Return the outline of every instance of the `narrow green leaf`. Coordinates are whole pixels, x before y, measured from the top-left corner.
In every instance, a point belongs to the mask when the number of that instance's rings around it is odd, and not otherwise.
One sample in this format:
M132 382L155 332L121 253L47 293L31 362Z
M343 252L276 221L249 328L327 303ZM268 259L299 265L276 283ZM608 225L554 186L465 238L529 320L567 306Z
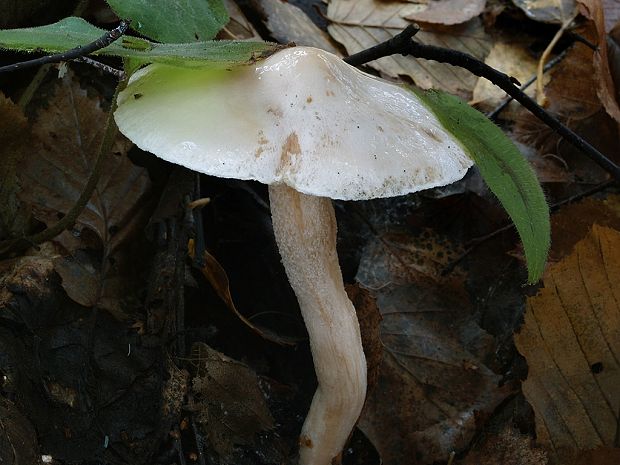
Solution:
M212 40L229 19L223 0L106 0L119 17L133 19L132 28L147 37L165 43L176 43Z
M184 67L220 66L225 67L254 62L270 55L283 47L276 44L263 42L227 41L210 41L174 44L164 44L154 43L144 39L129 36L125 36L95 54L112 55L131 59L133 64L141 64L155 62ZM0 30L0 48L31 52L36 51L59 53L91 42L102 36L106 31L90 24L81 18L70 17L50 25L32 28Z
M541 187L533 170L510 139L494 124L479 112L454 96L438 91L422 91L411 89L434 113L446 129L453 134L477 165L483 178L491 190L497 197L513 221L523 243L528 267L528 282L533 283L542 277L550 243L550 231L549 210Z

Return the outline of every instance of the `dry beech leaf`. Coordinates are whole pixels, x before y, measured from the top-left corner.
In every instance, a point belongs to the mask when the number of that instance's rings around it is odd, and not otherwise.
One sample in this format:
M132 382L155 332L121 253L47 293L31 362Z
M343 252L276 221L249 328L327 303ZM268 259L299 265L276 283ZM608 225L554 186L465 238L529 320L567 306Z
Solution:
M523 10L528 17L536 21L548 23L561 24L573 17L576 9L576 4L575 0L513 0L513 3Z
M510 386L498 387L500 378L487 365L494 352L493 338L475 324L464 283L465 277L456 272L442 277L442 271L460 252L460 248L432 236L414 238L396 234L383 234L367 246L362 258L357 278L361 285L374 291L382 318L380 335L383 346L383 357L376 389L370 393L358 425L379 451L384 464L445 462L451 451L464 449L477 431L477 426L512 391Z
M480 15L483 11L487 0L430 0L421 4L416 1L411 3L417 3L421 8L419 12L412 12L406 15L405 19L430 23L434 23L447 25L460 24Z
M328 34L316 26L303 10L294 5L282 0L257 0L266 18L266 26L276 40L282 43L294 42L298 45L316 47L330 52L340 56L340 52L333 44Z
M543 450L533 445L533 441L530 437L523 435L513 428L507 425L501 432L487 435L482 444L478 445L468 453L461 465L548 465L547 456Z
M620 122L620 108L616 96L616 90L609 67L607 52L607 36L605 26L603 8L600 0L578 0L581 13L593 22L598 36L594 43L597 43L597 50L593 52L594 77L597 84L596 92L600 100L607 112L616 122Z
M330 21L328 31L333 38L344 45L350 55L389 39L399 33L412 22L403 18L416 9L411 3L391 2L383 2L376 0L331 0L328 7L327 16ZM425 89L436 88L455 94L469 100L478 78L467 70L430 60L416 59L399 55L394 55L369 63L370 66L391 77L408 76L419 86ZM492 40L485 32L478 18L459 25L428 27L416 34L415 39L422 43L461 51L472 55L483 62L491 48Z
M212 447L219 455L223 463L229 463L234 445L253 445L256 434L274 427L274 422L259 384L258 376L247 365L230 358L202 343L195 343L192 347L192 358L196 370L191 389L194 395L197 420Z
M230 18L228 24L225 25L218 35L218 39L233 40L246 40L250 39L257 40L262 40L260 35L246 17L234 0L224 0L225 6Z
M524 325L515 338L515 343L528 362L529 370L528 378L523 384L523 392L535 411L537 440L547 448L551 458L561 461L578 451L614 445L617 436L620 407L620 288L620 232L595 224L586 238L577 243L572 253L556 264L550 266L544 277L545 286L537 296L528 299Z

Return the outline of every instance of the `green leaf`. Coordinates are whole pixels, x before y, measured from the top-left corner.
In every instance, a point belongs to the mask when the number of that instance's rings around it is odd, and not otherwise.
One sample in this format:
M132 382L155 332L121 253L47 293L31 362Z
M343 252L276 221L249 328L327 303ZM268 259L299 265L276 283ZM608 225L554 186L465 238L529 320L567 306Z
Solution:
M123 37L95 54L112 55L130 59L133 65L155 62L184 67L220 66L224 67L250 63L271 55L283 47L276 44L263 42L227 41L215 41L195 42L184 44L164 44L154 43L144 39L128 36ZM90 24L81 18L70 17L50 25L32 28L0 30L0 48L31 52L33 51L53 53L63 52L81 45L87 44L101 37L106 31Z
M214 38L219 31L230 20L223 0L106 0L119 17L133 19L132 28L141 34L155 40L166 43L177 43L209 40Z
M433 112L445 128L459 140L462 147L477 165L483 178L491 190L497 197L513 221L523 243L528 269L528 281L533 284L542 276L550 244L550 229L549 210L541 187L533 170L510 139L494 124L483 115L456 97L442 92L411 89Z

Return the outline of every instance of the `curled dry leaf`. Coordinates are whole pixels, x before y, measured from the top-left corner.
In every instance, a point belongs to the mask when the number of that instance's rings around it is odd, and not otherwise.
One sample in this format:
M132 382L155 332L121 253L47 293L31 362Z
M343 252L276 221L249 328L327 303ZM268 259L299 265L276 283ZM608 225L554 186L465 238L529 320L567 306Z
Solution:
M597 84L596 91L599 98L608 113L616 122L620 122L620 107L616 98L616 91L614 82L610 71L607 50L607 36L603 8L600 0L578 0L581 13L593 22L596 30L597 38L595 42L597 46L597 50L593 53L594 76Z
M421 11L414 11L404 16L408 20L448 25L459 24L467 21L481 14L485 8L486 0L429 0L422 3L415 1L410 3L418 4Z
M192 348L192 356L196 371L192 384L191 390L196 401L197 419L211 446L219 455L223 463L230 463L234 445L250 445L254 444L256 434L274 427L274 422L259 384L258 376L247 365L230 358L202 343L195 343Z
M427 239L385 233L371 243L364 252L357 278L362 285L373 290L383 318L380 335L384 350L377 388L368 397L359 425L378 450L385 464L445 462L451 451L465 448L476 432L478 424L511 392L511 386L498 387L500 377L486 365L493 359L493 338L478 327L471 315L471 305L464 287L464 276L455 272L443 277L442 272L452 259L459 255L460 248L432 236Z
M403 19L418 7L406 2L383 2L376 0L331 0L328 7L327 16L330 22L328 30L333 38L344 45L348 53L352 54L378 44L396 35L412 22ZM464 69L429 60L415 59L408 56L394 55L369 63L369 66L391 77L408 76L418 85L424 89L435 88L459 95L468 100L478 78ZM490 36L486 34L478 18L456 26L426 27L415 35L415 40L422 43L456 50L470 54L483 61L489 52L492 44Z
M236 307L231 294L228 277L224 269L213 255L204 250L203 257L204 264L200 270L204 277L211 285L217 294L227 306L243 323L256 333L267 340L283 345L294 345L295 341L289 338L277 334L267 328L257 326L242 314ZM194 259L195 249L193 241L190 241L188 248L190 257Z
M556 264L549 267L544 277L545 288L536 296L528 299L524 325L515 340L518 349L526 358L529 368L528 378L523 384L523 392L535 411L537 438L547 449L552 458L561 461L578 451L605 446L613 446L617 437L620 400L620 305L620 232L595 224L587 237L577 243L572 253Z

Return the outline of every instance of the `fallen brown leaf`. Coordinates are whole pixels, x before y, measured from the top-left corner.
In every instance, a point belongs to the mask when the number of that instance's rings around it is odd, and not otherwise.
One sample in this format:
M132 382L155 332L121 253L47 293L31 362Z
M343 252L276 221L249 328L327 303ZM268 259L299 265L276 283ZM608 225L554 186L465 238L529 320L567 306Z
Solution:
M510 386L498 387L500 378L487 366L493 358L494 345L492 338L477 325L471 315L471 305L464 287L464 276L457 272L442 277L442 271L459 252L459 248L428 234L414 238L398 235L381 236L367 247L361 262L357 278L361 285L374 291L383 319L381 326L381 339L384 349L377 387L368 398L359 424L360 428L376 447L386 465L400 464L445 462L452 450L464 450L476 432L479 424L511 391Z
M528 299L524 325L514 339L518 349L526 358L529 368L528 378L523 384L523 392L535 411L537 440L547 448L551 458L560 461L578 451L613 445L616 439L620 404L620 330L620 232L594 224L589 235L578 243L571 254L558 263L549 267L544 276L545 288L536 296Z

